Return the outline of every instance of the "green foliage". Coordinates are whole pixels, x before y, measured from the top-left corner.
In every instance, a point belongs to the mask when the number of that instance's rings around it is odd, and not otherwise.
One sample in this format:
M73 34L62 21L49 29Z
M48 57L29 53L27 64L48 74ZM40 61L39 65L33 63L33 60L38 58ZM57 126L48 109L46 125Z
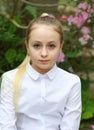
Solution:
M37 12L35 7L30 6L26 6L25 9L26 10L30 13L29 14L35 18L37 17Z
M0 44L1 42L0 47L0 75L6 71L7 71L16 67L22 62L26 54L26 51L24 45L23 45L25 37L26 30L25 30L18 28L12 23L7 19L5 17L1 16L0 17ZM15 13L19 11L18 10L14 10L13 13L11 8L10 11L7 11L11 13L10 17L16 22L20 25L24 23L27 26L28 21L32 19L32 18L36 18L37 16L36 8L34 7L33 7L26 5L19 13L19 15L14 15L12 16L12 13L17 14ZM16 8L18 8L17 5Z
M14 60L16 57L16 50L14 49L8 49L8 51L6 51L5 56L5 57L9 64L12 64Z
M94 102L89 91L91 80L90 82L90 77L89 77L91 72L94 72L94 65L93 58L94 60L94 55L92 52L94 48L93 46L94 42L94 11L91 10L94 10L93 5L94 7L94 2L88 0L84 1L82 0L78 0L80 1L69 1L77 10L73 13L68 12L68 15L65 11L65 15L64 12L60 18L60 20L61 20L64 32L64 44L63 51L65 55L65 60L62 65L59 66L69 71L76 73L80 76L82 85L82 120L90 119L90 118L94 117ZM83 13L85 17L87 13L87 17L89 17L82 23L83 19L84 20ZM85 26L86 28L91 31L89 32L85 30L84 32L82 31ZM62 2L65 2L66 6L68 1L59 0ZM80 4L81 9L78 8L78 4ZM88 36L91 39L84 39ZM84 4L84 6L85 7L86 5L86 9L82 8ZM85 76L80 75L79 73L83 74ZM83 3L83 4L81 3L82 1ZM81 16L80 18L78 17ZM86 2L88 3L85 3ZM76 4L73 4L74 3ZM89 20L91 21L88 21Z
M83 105L82 110L82 120L85 119L83 120L88 119L89 119L93 117L94 115L94 102L92 100L90 93L88 92L89 88L89 81L87 80L81 79L82 87L82 107Z
M1 60L0 65L0 74L1 74L10 69L14 68L20 64L20 63L23 59L25 55L25 50L22 46L23 41L23 37L25 30L23 33L23 31L19 29L6 19L1 16L0 17L0 44L1 42L0 47L0 62ZM16 15L15 18L20 24L20 20Z

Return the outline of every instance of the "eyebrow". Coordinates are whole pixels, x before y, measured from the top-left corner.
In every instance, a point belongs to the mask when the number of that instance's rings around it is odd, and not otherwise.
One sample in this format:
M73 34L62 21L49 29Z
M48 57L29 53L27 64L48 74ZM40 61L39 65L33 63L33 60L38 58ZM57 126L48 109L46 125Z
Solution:
M37 42L42 43L42 41L38 40L33 41L31 42ZM50 42L55 43L57 42L51 40L51 41L46 42L48 43L52 43Z

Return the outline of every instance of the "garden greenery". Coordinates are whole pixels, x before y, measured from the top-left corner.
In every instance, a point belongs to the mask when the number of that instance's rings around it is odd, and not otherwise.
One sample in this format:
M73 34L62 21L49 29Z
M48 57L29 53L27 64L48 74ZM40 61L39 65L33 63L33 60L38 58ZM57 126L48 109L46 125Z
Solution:
M93 117L94 115L94 111L93 106L94 108L94 103L91 99L90 93L88 92L90 85L91 82L94 82L94 81L91 81L89 74L92 72L94 72L94 63L93 58L94 60L94 54L91 52L94 51L94 0L90 0L92 1L77 1L75 8L76 6L76 8L73 14L65 14L61 15L60 19L62 23L62 24L65 28L64 29L64 34L65 42L64 46L63 51L65 55L65 60L63 64L64 64L65 68L66 69L68 70L79 74L80 71L83 75L87 76L85 78L80 75L81 80L82 84L82 99L83 103L82 112L82 119L88 119Z

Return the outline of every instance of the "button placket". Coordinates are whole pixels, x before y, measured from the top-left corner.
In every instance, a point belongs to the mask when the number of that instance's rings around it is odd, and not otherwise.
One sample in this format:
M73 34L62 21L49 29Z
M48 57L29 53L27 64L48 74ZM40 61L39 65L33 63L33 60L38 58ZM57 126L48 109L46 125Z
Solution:
M44 102L45 102L46 91L45 88L45 79L46 78L42 77L41 82L41 101Z
M45 86L46 88L45 83L45 77L41 77L41 102L42 106L41 113L41 119L43 126L42 124L41 130L45 130L45 123L43 115L45 102L46 90Z

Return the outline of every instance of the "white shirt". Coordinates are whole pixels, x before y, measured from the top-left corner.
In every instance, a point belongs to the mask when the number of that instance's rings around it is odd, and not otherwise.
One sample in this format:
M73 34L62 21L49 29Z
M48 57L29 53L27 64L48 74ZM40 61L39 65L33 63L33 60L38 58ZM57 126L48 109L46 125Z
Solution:
M79 77L75 75L65 71L59 68L55 65L50 71L43 75L34 70L30 65L31 64L28 64L26 73L22 82L20 93L18 100L18 104L17 115L15 115L15 110L13 96L13 88L14 88L13 84L13 80L17 69L7 72L3 75L2 83L1 87L1 91L0 112L0 129L3 130L78 130L79 128L81 113L81 85Z

